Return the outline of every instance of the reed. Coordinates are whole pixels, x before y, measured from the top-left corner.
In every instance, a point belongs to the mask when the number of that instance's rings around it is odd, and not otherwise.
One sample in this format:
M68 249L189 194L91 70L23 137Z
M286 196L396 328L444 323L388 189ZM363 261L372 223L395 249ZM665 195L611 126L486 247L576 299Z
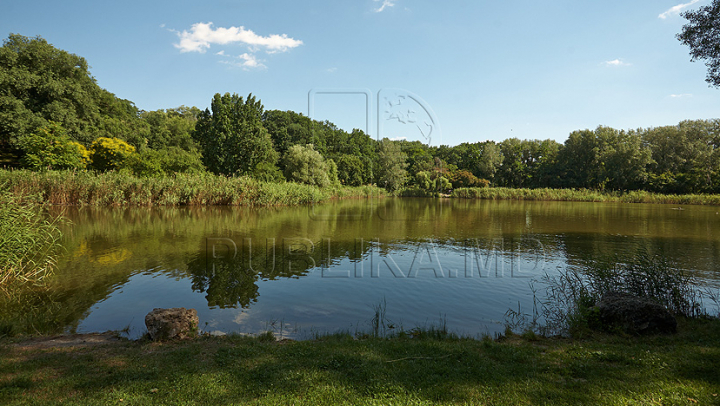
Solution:
M498 200L522 200L555 201L600 202L643 203L668 204L703 205L720 205L720 195L712 194L666 195L643 191L617 192L606 192L584 189L577 190L573 189L552 189L548 188L530 189L517 189L497 187L498 188L461 188L453 190L451 197L456 198Z
M52 273L56 258L55 254L60 245L59 240L61 236L58 226L63 217L51 217L46 214L39 203L37 197L27 196L22 201L9 193L4 192L0 194L0 290L7 293L17 284L38 284Z
M54 171L34 172L26 170L0 170L0 184L2 189L22 202L33 196L40 196L42 201L54 205L125 206L228 205L262 206L310 204L336 198L384 196L382 189L370 186L356 188L341 186L323 189L314 186L292 183L277 183L261 182L249 177L226 177L207 173L191 174L180 173L164 177L137 177L124 172L112 172L98 173L87 171Z

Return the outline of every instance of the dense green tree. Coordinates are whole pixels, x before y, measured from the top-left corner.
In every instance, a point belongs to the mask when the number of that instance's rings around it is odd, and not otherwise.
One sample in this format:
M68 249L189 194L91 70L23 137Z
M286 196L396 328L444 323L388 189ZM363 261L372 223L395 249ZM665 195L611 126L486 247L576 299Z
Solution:
M334 162L330 161L326 162L319 152L314 150L313 144L306 145L308 146L295 145L291 146L284 157L285 177L290 181L323 187L327 187L337 181L337 167Z
M432 170L434 163L433 152L429 146L419 141L408 141L404 140L399 142L402 151L406 156L406 160L408 171L413 174L424 171L426 172Z
M343 154L336 157L335 160L338 172L338 178L341 183L348 186L359 186L373 182L372 181L372 161L365 157L360 157L355 155Z
M263 125L269 133L272 139L274 145L280 156L284 156L290 147L294 145L305 145L310 144L314 145L317 151L324 153L324 138L325 132L321 123L315 122L302 114L291 111L270 110L263 113L262 118Z
M635 131L620 131L607 127L600 126L594 131L590 130L576 131L572 133L558 154L558 161L563 165L561 169L564 173L564 187L578 187L582 188L622 190L641 188L645 184L647 177L647 166L651 161L650 151L642 142L640 134Z
M532 169L532 187L554 187L560 184L562 175L559 170L558 155L562 145L554 140L545 140L543 141L536 141L537 144L534 150L536 155L536 164Z
M393 191L400 189L405 183L407 179L406 162L406 155L402 152L400 143L384 138L378 143L376 173L378 186L384 187L388 190Z
M237 174L252 174L261 163L275 164L278 158L278 154L273 148L273 143L269 133L262 125L263 106L251 93L246 100L236 94L228 94L222 95L218 93L212 98L211 109L207 109L199 115L194 134L194 138L200 146L206 168L215 173L230 175Z
M192 107L180 106L181 107L171 109L151 111L147 112L143 111L139 114L140 118L148 125L147 147L154 149L159 150L169 147L178 147L190 151L196 148L196 144L192 137L196 122L201 110L196 107Z
M501 186L517 188L528 187L530 183L531 176L529 164L533 158L527 141L522 141L516 138L511 138L503 141L500 145L503 161L498 170L499 182Z
M606 181L604 189L615 190L633 190L642 189L648 180L647 167L651 162L651 151L643 145L641 136L638 131L620 131L605 127L601 129L607 136L603 137L604 147L599 158L602 163L603 175Z
M713 0L712 4L703 6L696 10L687 11L681 14L688 22L677 36L681 43L689 47L692 62L704 59L708 70L706 80L711 86L720 87L720 0Z
M205 170L200 153L195 150L191 151L187 151L179 147L174 146L160 150L154 150L147 148L135 154L129 156L125 166L129 167L137 176L160 176L175 173L199 173Z
M654 191L666 193L684 193L718 191L718 184L716 177L720 170L720 120L699 121L684 121L676 126L669 126L654 128L644 131L642 135L644 141L651 151L652 160L649 166L649 173L648 188Z
M16 34L11 34L0 49L0 152L16 149L19 138L31 134L39 128L47 126L49 121L57 122L65 128L69 137L87 146L98 136L121 137L137 145L144 137L145 128L137 116L137 110L131 102L117 98L111 93L99 87L89 71L87 62L84 58L55 48L41 37L31 38Z

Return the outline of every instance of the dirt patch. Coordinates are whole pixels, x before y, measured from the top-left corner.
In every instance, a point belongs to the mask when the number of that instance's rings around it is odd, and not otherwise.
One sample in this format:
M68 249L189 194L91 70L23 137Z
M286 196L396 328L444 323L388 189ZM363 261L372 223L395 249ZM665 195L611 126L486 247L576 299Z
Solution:
M42 349L46 348L91 347L102 345L120 343L126 341L120 338L114 333L94 333L90 334L82 334L64 335L49 337L41 337L33 338L9 345L17 349L25 350Z

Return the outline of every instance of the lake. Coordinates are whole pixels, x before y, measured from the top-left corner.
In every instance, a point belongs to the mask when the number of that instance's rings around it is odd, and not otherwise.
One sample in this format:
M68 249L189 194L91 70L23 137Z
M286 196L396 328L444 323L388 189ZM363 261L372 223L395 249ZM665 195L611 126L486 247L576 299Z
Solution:
M720 287L720 216L718 207L607 203L488 201L453 199L387 198L337 201L309 206L270 208L224 207L84 208L57 208L73 223L64 225L63 251L56 272L44 289L36 290L0 304L6 316L21 319L36 332L83 333L125 329L125 334L134 339L145 333L144 316L154 308L184 307L198 309L201 331L217 334L257 334L271 329L277 337L297 339L312 338L315 333L368 332L377 307L385 308L386 332L445 324L450 331L474 337L503 331L508 309L531 312L534 295L543 295L542 276L569 267L581 267L595 260L615 256L620 262L642 249L666 255L679 267L694 272L709 286Z

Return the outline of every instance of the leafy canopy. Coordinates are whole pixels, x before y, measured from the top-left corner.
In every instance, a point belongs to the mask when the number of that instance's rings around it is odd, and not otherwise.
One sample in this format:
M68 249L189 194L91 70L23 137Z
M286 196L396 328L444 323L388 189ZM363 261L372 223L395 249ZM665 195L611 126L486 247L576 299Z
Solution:
M690 49L691 59L693 62L704 58L708 70L706 80L711 86L720 87L720 0L713 0L712 4L701 7L694 11L687 11L681 14L688 22L677 36L678 40L684 45L687 45Z

